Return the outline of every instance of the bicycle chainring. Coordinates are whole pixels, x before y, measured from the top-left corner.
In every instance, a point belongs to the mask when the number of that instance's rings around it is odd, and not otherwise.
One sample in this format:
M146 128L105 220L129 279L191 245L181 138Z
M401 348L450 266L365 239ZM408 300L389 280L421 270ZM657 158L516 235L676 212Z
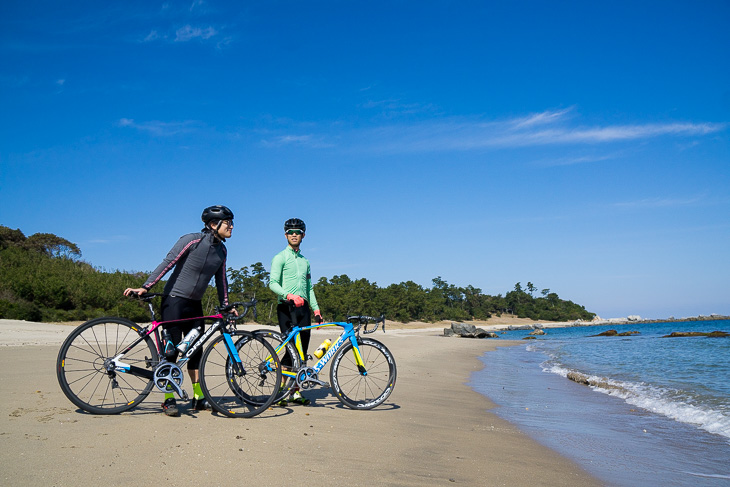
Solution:
M168 393L173 392L177 393L179 397L183 398L187 395L181 388L184 378L183 372L179 366L170 362L163 361L157 365L153 373L155 386L162 392Z
M326 385L318 379L318 375L316 371L311 367L301 367L297 373L296 378L297 387L303 390L311 388L317 385Z

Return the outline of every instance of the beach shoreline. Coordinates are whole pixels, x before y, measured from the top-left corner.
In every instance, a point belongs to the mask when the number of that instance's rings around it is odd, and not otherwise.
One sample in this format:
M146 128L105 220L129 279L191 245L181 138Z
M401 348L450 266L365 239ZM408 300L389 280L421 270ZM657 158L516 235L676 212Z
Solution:
M582 485L600 485L599 481L573 462L537 442L511 424L489 411L495 405L467 385L471 373L485 368L478 358L488 351L520 342L445 339L440 328L399 329L373 335L391 349L399 366L395 391L384 405L371 411L355 411L342 407L327 389L307 391L314 404L310 407L272 408L254 419L231 419L212 414L191 412L185 403L180 418L166 418L159 409L161 394L155 392L134 411L107 417L81 412L66 399L57 383L54 370L59 345L72 326L0 321L0 376L4 385L2 426L0 430L0 476L6 485L76 485L102 481L115 484L165 482L180 485L227 485L241 477L261 485L279 485L290 482L319 483L335 481L352 485ZM315 330L312 342L335 335L331 329ZM37 335L17 327L37 328Z
M730 332L730 321L689 320L681 323L668 322L630 326L625 337L602 336L598 332L618 327L607 325L597 329L572 327L551 330L522 347L503 347L482 357L488 369L473 375L472 386L502 407L493 410L501 417L517 425L542 443L574 460L608 484L619 486L651 485L713 487L729 480L725 464L730 452L730 419L727 414L728 385L724 378L726 372L728 339L699 337L664 339L677 330L690 333L712 330ZM503 339L518 340L531 337L528 331L513 331L499 336Z

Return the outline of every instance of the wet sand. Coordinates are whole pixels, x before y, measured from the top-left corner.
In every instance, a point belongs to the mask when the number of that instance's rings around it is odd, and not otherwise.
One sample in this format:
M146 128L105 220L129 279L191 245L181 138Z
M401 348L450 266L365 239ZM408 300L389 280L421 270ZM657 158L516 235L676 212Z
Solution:
M168 418L160 412L161 393L155 392L134 411L113 416L92 415L76 409L61 392L54 372L59 345L73 327L0 320L0 381L2 385L0 431L0 478L4 485L43 486L69 486L97 484L228 485L249 484L278 486L290 484L403 486L444 485L509 485L584 486L601 484L575 464L538 443L492 413L493 403L465 385L471 373L484 367L477 357L509 342L441 337L442 325L402 327L371 336L385 343L395 355L399 374L395 389L385 404L371 411L355 411L341 406L328 390L316 389L305 393L313 402L312 406L275 407L252 419L231 419L206 412L192 412L185 403L180 418ZM332 328L313 332L312 348L324 338L336 338Z

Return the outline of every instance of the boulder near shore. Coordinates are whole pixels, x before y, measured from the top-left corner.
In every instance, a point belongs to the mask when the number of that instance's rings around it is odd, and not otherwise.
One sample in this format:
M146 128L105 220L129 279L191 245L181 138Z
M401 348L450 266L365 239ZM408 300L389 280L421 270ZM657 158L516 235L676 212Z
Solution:
M497 334L493 332L489 332L481 328L477 328L475 325L459 323L452 323L451 328L444 328L444 336L451 337L474 338L498 338Z

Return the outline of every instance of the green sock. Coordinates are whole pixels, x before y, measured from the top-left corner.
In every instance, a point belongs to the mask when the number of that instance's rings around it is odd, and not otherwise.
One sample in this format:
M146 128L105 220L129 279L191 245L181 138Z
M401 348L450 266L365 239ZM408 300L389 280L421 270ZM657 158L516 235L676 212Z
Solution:
M193 383L193 386L194 398L200 400L198 399L202 399L205 397L199 383Z
M175 397L174 393L165 393L165 400L170 399L174 399Z

